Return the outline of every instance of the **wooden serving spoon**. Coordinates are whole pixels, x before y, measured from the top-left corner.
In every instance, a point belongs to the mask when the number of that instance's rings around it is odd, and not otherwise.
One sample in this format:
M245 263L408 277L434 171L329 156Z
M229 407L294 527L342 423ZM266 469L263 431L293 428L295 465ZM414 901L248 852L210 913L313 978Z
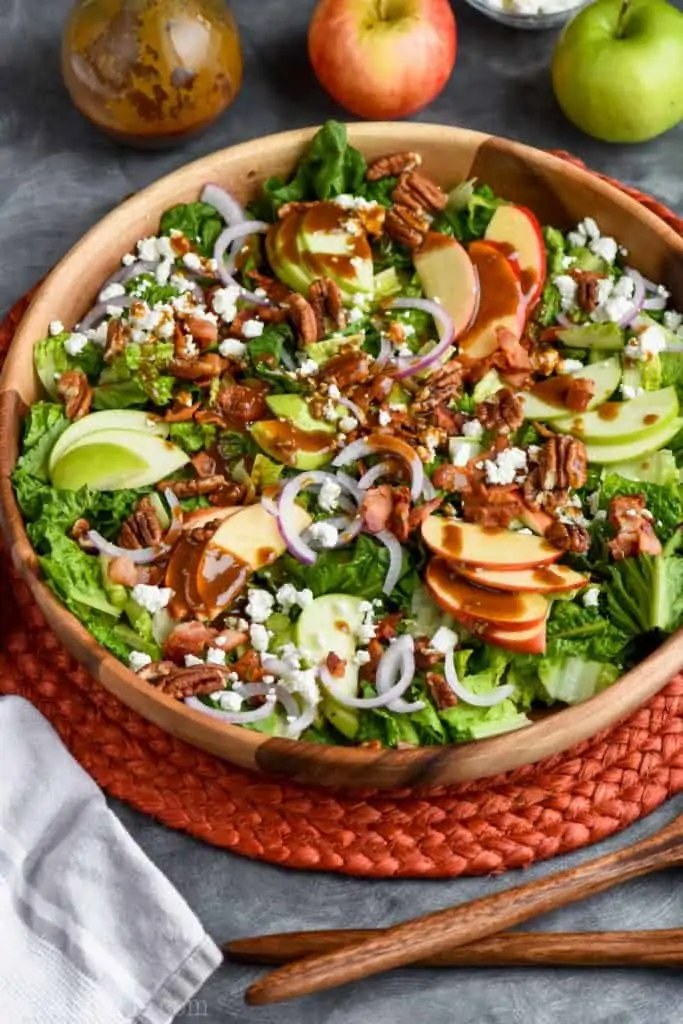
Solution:
M503 933L417 961L411 966L428 967L517 966L626 967L683 967L683 927L650 931L590 932L568 933L547 932L543 933ZM338 949L382 934L386 930L374 929L312 931L272 934L231 941L222 946L224 954L232 961L259 964L281 964L305 957Z
M683 862L683 814L654 835L623 850L602 857L567 871L518 887L416 918L331 951L308 957L280 968L258 981L247 990L246 1001L255 1006L299 997L430 958L495 934L536 916L603 891L621 882Z

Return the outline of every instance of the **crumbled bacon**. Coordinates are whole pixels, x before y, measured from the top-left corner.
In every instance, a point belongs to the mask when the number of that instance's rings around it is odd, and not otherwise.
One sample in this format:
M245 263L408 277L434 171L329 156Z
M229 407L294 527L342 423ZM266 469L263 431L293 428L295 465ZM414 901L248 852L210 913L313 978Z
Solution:
M268 414L268 408L265 398L265 393L261 390L237 384L230 384L229 386L222 388L217 397L217 404L220 411L226 418L244 424L250 423L257 420L266 418Z
M326 657L325 662L327 668L330 674L333 678L343 678L346 670L347 661L334 652L329 652Z
M188 621L175 626L164 642L163 647L164 658L178 664L183 664L185 655L192 655L196 657L202 657L207 649L215 640L218 635L218 630L198 621Z
M385 616L377 625L375 631L375 636L378 641L388 641L397 637L397 628L403 616L401 612L397 612Z
M393 506L393 493L390 484L384 484L369 488L364 492L361 508L361 513L365 529L371 533L377 533L387 528Z
M518 485L487 485L481 480L474 480L463 495L463 518L484 527L508 527L512 521L518 518L524 509L524 502L521 490Z
M662 553L662 546L654 530L652 515L647 509L645 495L641 494L617 496L611 500L608 512L608 520L617 532L614 538L608 542L608 546L613 558L618 560L643 554L658 555Z
M574 377L571 381L568 386L565 396L564 403L570 411L579 412L585 411L595 393L595 382L587 378Z
M438 673L432 672L427 672L425 678L426 684L432 698L438 709L442 710L458 705L458 698L443 676Z
M191 457L191 462L198 476L202 478L210 477L215 475L217 467L215 458L205 451L200 451Z

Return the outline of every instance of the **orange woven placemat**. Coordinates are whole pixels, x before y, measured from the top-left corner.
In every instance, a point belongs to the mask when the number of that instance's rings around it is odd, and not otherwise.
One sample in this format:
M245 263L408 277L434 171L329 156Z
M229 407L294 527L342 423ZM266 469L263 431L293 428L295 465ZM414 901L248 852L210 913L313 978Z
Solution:
M625 722L562 755L503 776L464 785L423 790L349 792L313 789L241 771L170 736L128 709L93 680L62 648L4 553L0 557L0 693L17 693L29 699L51 722L79 762L107 792L175 828L242 855L306 870L329 870L370 877L452 877L505 871L596 842L647 814L683 787L683 675L676 678L653 700ZM0 362L27 303L25 298L13 309L0 329ZM683 225L673 213L651 198L629 191L683 233Z

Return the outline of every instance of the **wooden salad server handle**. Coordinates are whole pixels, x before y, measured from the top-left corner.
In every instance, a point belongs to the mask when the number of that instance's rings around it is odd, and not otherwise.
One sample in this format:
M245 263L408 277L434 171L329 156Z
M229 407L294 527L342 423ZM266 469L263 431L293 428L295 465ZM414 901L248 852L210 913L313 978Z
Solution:
M371 937L347 944L342 948L308 957L277 969L256 982L247 990L246 1001L253 1005L272 1003L310 994L432 957L498 933L536 916L603 891L621 882L677 864L683 859L683 815L652 836L624 849L560 873L511 889L401 923Z
M412 966L427 967L565 966L578 967L658 967L679 968L683 966L683 927L648 931L556 933L505 932L416 961ZM384 929L350 929L294 932L265 935L225 943L222 948L227 958L235 962L276 965L338 949L382 934Z

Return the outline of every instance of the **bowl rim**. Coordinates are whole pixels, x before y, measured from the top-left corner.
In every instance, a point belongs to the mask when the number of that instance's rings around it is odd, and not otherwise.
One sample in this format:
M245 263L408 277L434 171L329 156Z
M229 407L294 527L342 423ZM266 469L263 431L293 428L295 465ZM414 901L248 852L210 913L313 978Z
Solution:
M207 182L219 166L236 158L256 159L261 146L304 145L320 125L261 136L205 155L157 179L107 213L72 246L40 284L15 333L0 379L0 520L13 561L52 628L74 653L74 644L88 652L76 655L105 687L145 717L161 724L154 712L163 709L196 726L218 756L267 771L278 771L279 760L288 767L281 769L292 775L292 767L312 759L330 764L339 761L350 774L348 781L336 779L334 785L367 785L362 776L381 760L384 770L412 786L429 777L436 763L452 762L454 781L486 777L530 763L521 735L534 741L534 763L557 751L558 728L572 735L563 749L588 739L633 711L663 687L683 664L683 631L671 636L654 652L601 693L580 704L560 709L526 727L485 739L436 747L373 750L356 746L322 745L300 740L274 737L228 723L223 723L156 690L101 645L71 612L55 597L39 575L37 555L30 543L10 480L14 462L5 440L9 429L27 408L11 385L23 348L31 348L37 338L36 325L51 321L49 307L71 265L99 236L115 236L117 226L127 224L131 218L143 220L150 196L167 190L179 194L186 179L194 182L205 168ZM683 260L683 240L670 226L630 197L592 172L532 146L485 133L435 123L365 122L346 124L351 142L362 149L364 143L380 134L390 148L393 138L403 146L407 134L416 150L424 142L500 143L522 158L551 167L588 189L602 195L628 215L650 225ZM266 742L278 749L274 765L262 766L255 754ZM230 744L241 747L245 757L236 758ZM165 717L161 728L173 733ZM618 715L613 714L615 702L621 707ZM487 769L487 762L495 762L495 769Z

